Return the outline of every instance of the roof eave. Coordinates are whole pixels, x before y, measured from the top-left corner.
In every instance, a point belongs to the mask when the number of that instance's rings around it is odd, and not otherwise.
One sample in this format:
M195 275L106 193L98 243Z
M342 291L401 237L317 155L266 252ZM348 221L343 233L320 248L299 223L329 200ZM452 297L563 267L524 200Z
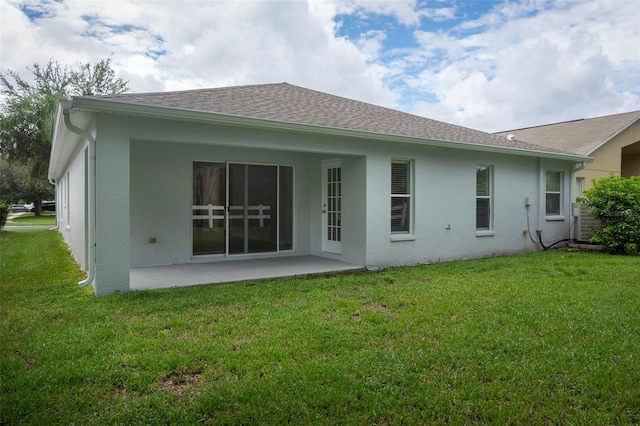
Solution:
M640 115L639 115L633 119L628 123L606 138L602 141L586 152L586 155L590 156L598 149L604 145L624 131L640 120Z
M48 179L52 181L59 179L69 165L68 161L73 152L85 143L80 136L74 133L68 129L64 121L64 112L73 113L73 105L71 101L63 100L58 103L55 120L48 172ZM78 124L81 127L89 127L94 125L93 118L93 113L82 118ZM73 116L78 120L77 114Z
M594 160L587 156L559 153L493 145L488 145L459 141L430 139L407 136L325 126L281 121L211 112L152 105L141 104L89 97L73 97L73 108L82 111L141 116L152 118L164 118L177 120L228 125L305 133L310 133L403 143L490 152L555 159L578 162L590 162Z
M48 172L48 180L53 181L59 179L61 166L61 162L63 159L63 147L67 142L67 136L69 132L64 124L62 111L65 107L62 102L59 102L56 111L56 116L53 133L53 142L51 148Z

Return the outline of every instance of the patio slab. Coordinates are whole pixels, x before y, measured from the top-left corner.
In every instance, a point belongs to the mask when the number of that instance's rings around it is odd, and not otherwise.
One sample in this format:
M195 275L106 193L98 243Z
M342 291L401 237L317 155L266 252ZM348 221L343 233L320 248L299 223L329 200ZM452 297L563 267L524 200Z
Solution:
M365 266L314 256L292 256L258 259L161 266L130 269L130 287L132 291L148 289L168 288L220 283L236 282L284 277L364 270Z

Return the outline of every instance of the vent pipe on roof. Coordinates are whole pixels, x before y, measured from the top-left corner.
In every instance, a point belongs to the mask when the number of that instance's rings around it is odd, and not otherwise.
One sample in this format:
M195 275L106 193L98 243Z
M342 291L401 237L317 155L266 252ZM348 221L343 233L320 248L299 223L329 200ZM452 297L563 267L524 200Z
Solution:
M515 135L513 134L508 134L506 138L510 141L511 141L515 139Z

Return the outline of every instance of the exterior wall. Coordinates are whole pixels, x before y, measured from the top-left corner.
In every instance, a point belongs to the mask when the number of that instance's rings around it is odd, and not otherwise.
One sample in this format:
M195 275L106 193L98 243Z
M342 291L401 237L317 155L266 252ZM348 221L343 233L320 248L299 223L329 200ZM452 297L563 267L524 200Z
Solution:
M58 229L67 244L71 249L76 260L83 270L87 270L86 235L86 151L87 147L86 143L76 150L64 175L56 182L57 218Z
M363 156L351 157L342 157L343 196L342 200L343 210L343 225L342 260L359 265L366 265L366 259L368 247L367 242L367 226L369 218L369 213L366 208L367 204L367 158Z
M631 145L624 147L622 151L622 157L621 174L623 177L640 176L640 140Z
M362 155L354 156L355 149L334 138L308 136L216 126L202 126L191 124L175 124L164 129L162 123L142 119L139 123L131 121L130 126L119 125L119 131L131 134L130 151L130 233L131 267L234 260L245 258L249 255L191 256L191 186L193 161L230 162L285 165L294 167L294 227L295 233L294 250L279 253L259 254L251 256L284 256L313 254L364 265L366 257L366 212L365 208L366 190L366 157ZM322 252L321 173L323 160L341 158L343 171L343 233L342 255L338 256Z
M532 237L536 238L536 229L541 229L543 241L554 241L566 236L572 220L569 195L571 162L544 162L534 158L507 156L507 155L412 146L381 147L368 156L368 201L367 264L377 266L435 262L529 251L538 248L528 236L525 197L530 197L529 220ZM389 231L390 225L390 165L393 158L414 160L414 177L415 231L413 236L394 241ZM493 234L476 233L475 214L476 168L477 164L494 166ZM544 215L544 173L547 168L564 172L563 191L563 216L546 219Z
M295 250L279 255L298 255L311 254L337 258L352 263L374 266L424 263L529 251L538 248L527 233L527 211L532 237L540 228L544 242L548 243L567 236L572 221L569 194L572 162L548 161L530 157L325 136L290 133L107 115L99 115L96 142L97 162L96 211L96 294L129 291L129 267L240 259L246 256L191 258L191 169L193 161L234 162L291 165L295 171ZM342 160L343 188L343 225L342 256L322 253L321 161L337 158ZM392 159L404 159L413 161L414 233L399 241L390 234L390 180ZM494 166L494 230L489 236L478 236L475 225L476 168L478 164ZM563 216L551 218L544 217L545 175L546 169L563 171ZM525 197L530 197L531 207L525 207Z
M221 261L230 259L221 255L191 257L192 245L191 239L192 227L191 197L192 191L192 161L256 163L260 164L280 164L294 167L294 217L295 255L311 254L310 215L312 196L319 189L309 178L318 161L313 155L269 150L251 150L229 147L143 141L133 141L131 145L131 183L130 200L131 226L130 243L132 252L131 267L187 263L202 261ZM232 255L232 259L239 259L244 255ZM155 243L150 243L149 238L155 238ZM282 252L283 256L292 252Z
M623 148L631 145L640 141L640 121L637 121L619 134L589 155L594 158L594 161L586 166L584 170L576 173L576 177L583 177L585 180L583 189L586 190L592 187L592 180L609 176L610 172L616 175L621 175L623 165L622 163L623 159L622 152ZM630 176L627 170L634 170L633 158L629 158L625 160L625 176ZM635 168L640 168L640 161L637 161Z
M98 115L98 131L96 137L96 174L95 178L96 218L95 234L96 242L96 263L94 288L97 295L102 295L129 291L129 275L130 253L129 235L130 231L129 216L129 139L119 126L119 117Z

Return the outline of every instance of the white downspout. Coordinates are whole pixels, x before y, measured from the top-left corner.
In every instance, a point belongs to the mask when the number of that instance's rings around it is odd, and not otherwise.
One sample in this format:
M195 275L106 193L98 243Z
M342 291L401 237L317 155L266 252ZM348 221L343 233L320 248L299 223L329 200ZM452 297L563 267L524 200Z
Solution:
M72 101L61 101L62 110L65 126L72 132L80 136L88 141L88 162L87 185L88 200L87 235L87 249L88 253L87 260L87 278L78 283L79 287L84 287L92 283L95 279L95 250L96 246L95 235L95 163L96 160L95 151L96 140L90 133L85 130L78 127L71 123L70 112L72 105Z
M537 222L536 233L542 230L542 218L545 212L544 209L545 204L543 200L545 196L543 192L543 188L545 188L545 184L546 180L543 167L542 160L541 158L538 158L538 191L537 198L538 202L537 211Z
M574 241L577 239L578 231L577 226L579 225L575 216L575 212L573 211L574 203L574 199L575 193L574 195L575 174L585 168L587 163L584 160L580 165L572 169L570 173L570 197L572 209L571 208L572 218L575 222L574 221L573 233L569 235Z
M57 205L58 195L58 188L55 180L49 179L48 178L49 183L55 187L56 191L55 197L56 203L56 225L48 230L52 231L60 229L59 228L59 220L58 214L59 214Z

